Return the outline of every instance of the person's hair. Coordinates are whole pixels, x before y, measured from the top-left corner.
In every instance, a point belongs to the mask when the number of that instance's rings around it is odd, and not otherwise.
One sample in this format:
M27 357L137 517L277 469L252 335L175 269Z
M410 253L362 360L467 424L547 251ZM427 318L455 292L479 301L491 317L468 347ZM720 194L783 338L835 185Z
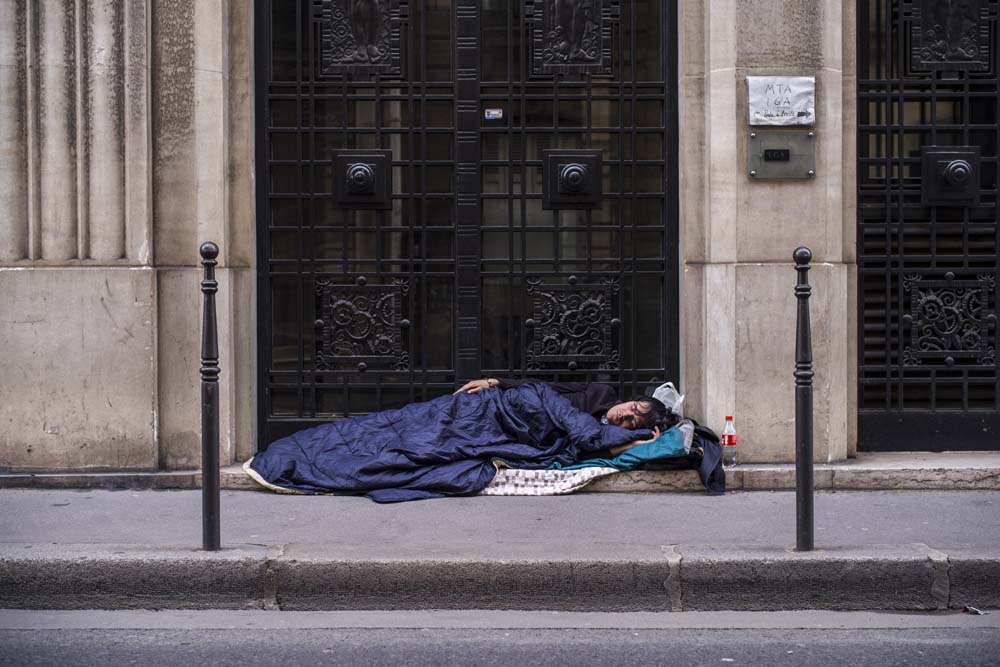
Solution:
M659 400L650 396L643 395L634 398L633 401L638 404L637 417L637 427L651 429L655 427L665 430L673 426L679 421L676 415Z

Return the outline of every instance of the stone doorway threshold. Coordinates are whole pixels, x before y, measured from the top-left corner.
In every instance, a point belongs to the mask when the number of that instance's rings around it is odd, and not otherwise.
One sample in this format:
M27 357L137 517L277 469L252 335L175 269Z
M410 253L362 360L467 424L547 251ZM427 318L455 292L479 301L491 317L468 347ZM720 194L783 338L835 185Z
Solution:
M840 462L815 465L814 480L816 490L1000 490L1000 451L994 452L953 452L935 453L919 452L859 453L856 458ZM200 473L195 470L153 472L125 471L100 472L0 473L0 488L192 489L200 487ZM580 493L619 493L698 492L704 490L694 471L629 471L597 479ZM742 464L727 473L727 491L752 491L787 490L795 488L795 468L793 463L756 464ZM223 467L220 487L225 490L245 490L266 491L243 472L239 464Z

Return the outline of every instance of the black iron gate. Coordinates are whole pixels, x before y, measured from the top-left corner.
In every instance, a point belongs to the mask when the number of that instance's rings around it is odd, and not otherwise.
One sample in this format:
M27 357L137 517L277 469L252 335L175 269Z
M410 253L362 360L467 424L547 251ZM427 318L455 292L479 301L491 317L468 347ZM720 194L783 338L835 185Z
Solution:
M987 0L858 0L858 132L859 448L870 450L997 449L1000 442L1000 411L996 357L997 338L998 160L998 2Z
M587 380L612 383L624 394L643 391L652 381L678 378L676 155L676 5L667 0L257 0L257 107L260 447L293 430L341 416L371 412L451 392L460 381L481 376Z

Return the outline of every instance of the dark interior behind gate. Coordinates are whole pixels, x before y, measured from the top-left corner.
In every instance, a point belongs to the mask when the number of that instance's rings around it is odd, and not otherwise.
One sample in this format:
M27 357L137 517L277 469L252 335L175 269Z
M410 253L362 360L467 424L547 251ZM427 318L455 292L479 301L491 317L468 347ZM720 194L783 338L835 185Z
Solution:
M590 380L612 383L624 394L641 393L653 382L678 378L675 5L671 0L299 0L257 0L258 220L260 447L293 430L333 418L394 407L453 391L459 381L482 376Z

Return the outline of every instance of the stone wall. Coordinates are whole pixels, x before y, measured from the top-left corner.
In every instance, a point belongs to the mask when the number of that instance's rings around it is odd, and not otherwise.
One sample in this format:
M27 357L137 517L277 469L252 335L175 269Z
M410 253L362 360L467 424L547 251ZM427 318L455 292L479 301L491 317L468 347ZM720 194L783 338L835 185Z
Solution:
M200 329L198 247L202 240L215 240L223 248L219 273L222 382L222 461L249 456L255 412L253 386L252 211L251 0L7 0L0 7L0 350L0 469L196 468L200 458L198 370Z
M721 424L726 414L735 415L744 461L788 461L794 459L794 339L795 315L793 250L803 244L813 251L811 314L815 360L815 460L840 460L854 452L856 346L854 188L854 96L853 59L854 2L823 0L702 0L680 3L680 44L681 232L683 253L682 294L683 384L693 412L709 424ZM751 181L747 168L747 108L746 79L748 75L807 75L816 77L817 176L809 181Z
M253 184L252 0L8 0L0 3L0 350L0 469L192 468L200 459L198 370L200 329L198 245L207 239L219 243L222 461L242 460L252 455L256 414ZM816 460L839 460L853 453L855 438L856 309L855 304L853 3L828 0L687 0L679 3L683 387L692 413L709 424L721 424L724 414L736 415L744 460L773 461L793 458L794 247L807 244L814 252L812 315L816 362ZM752 183L746 173L746 76L750 74L813 75L817 80L817 177L809 182Z

